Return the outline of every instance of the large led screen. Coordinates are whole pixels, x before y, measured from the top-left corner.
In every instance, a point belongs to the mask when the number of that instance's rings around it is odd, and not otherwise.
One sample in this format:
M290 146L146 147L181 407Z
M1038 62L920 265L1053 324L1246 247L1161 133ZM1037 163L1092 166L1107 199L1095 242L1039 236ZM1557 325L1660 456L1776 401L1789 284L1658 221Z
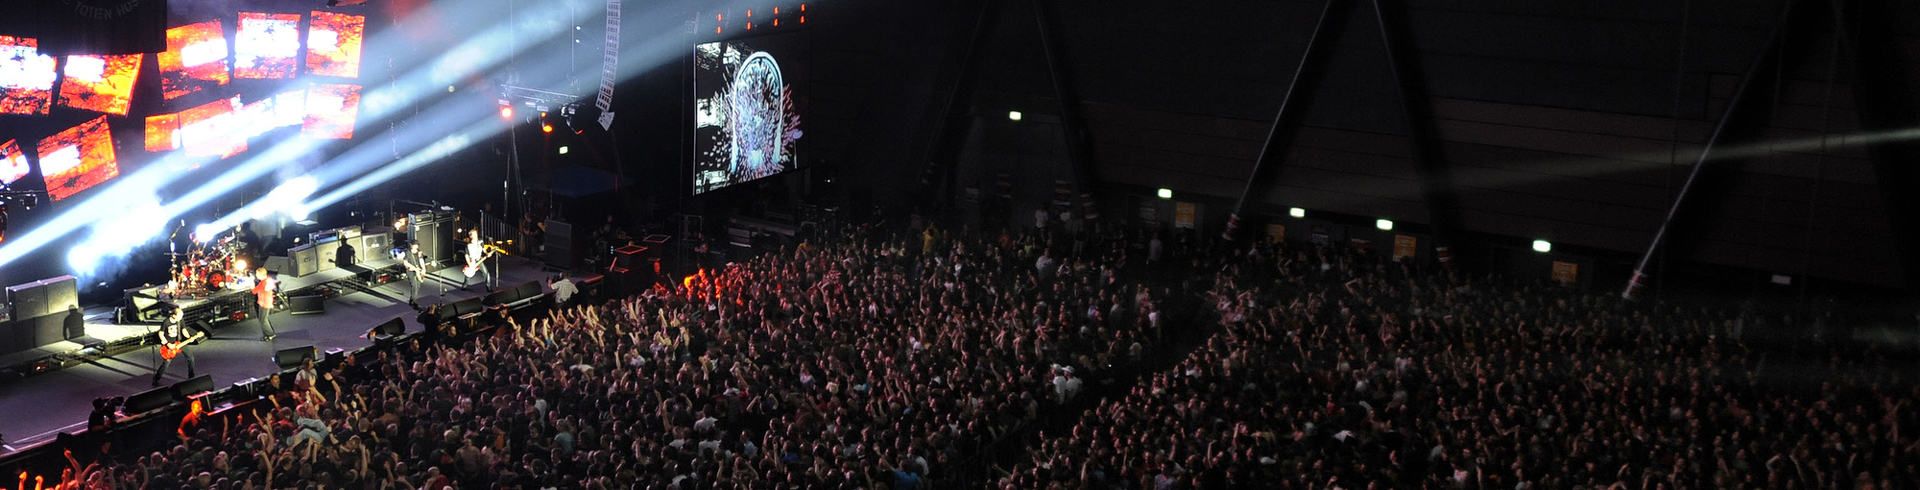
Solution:
M279 79L292 78L295 74L300 47L299 32L301 14L277 14L240 12L234 47L234 77L244 79Z
M695 148L693 193L700 193L772 175L799 167L798 143L802 136L801 114L805 109L805 85L807 81L807 39L804 32L724 42L704 43L695 46Z
M156 153L180 149L180 142L178 138L179 120L179 114L163 114L146 117L144 144L146 151Z
M118 176L117 162L105 115L39 141L38 148L40 165L46 184L48 194L56 201L61 200Z
M360 99L361 86L342 84L322 84L311 87L306 97L307 114L302 125L302 133L309 137L327 139L351 139L354 131Z
M13 140L9 140L0 145L0 187L9 187L16 182L25 177L30 173L29 165L17 142Z
M318 11L313 11L308 35L306 63L310 74L336 77L357 78L359 74L365 18L361 16Z
M191 108L179 113L177 135L179 145L188 155L229 157L247 150L245 121L234 115L242 106L240 96L216 101Z
M54 57L38 53L38 40L31 38L0 36L0 113L11 114L47 114L52 104L53 87L56 78Z
M172 99L229 83L228 62L229 50L221 21L214 20L167 29L168 50L157 55L165 99Z
M68 56L63 71L65 76L60 88L60 104L67 107L117 115L126 115L131 103L132 95L142 63L142 55L80 55Z

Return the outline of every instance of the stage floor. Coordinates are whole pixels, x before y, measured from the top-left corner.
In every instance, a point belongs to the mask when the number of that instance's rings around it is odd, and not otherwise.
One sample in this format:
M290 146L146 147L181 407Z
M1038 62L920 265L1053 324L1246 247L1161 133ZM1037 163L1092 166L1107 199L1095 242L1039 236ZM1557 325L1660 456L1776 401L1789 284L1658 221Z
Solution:
M277 336L273 342L262 342L257 320L250 319L220 328L194 349L199 374L212 375L216 389L254 378L265 378L279 370L271 357L279 349L313 346L323 352L333 349L354 350L373 343L359 336L374 326L397 317L403 318L410 333L423 330L407 303L411 285L402 281L379 286L369 291L346 293L325 302L325 314L293 315L283 311L271 315ZM0 385L0 428L6 444L0 444L0 455L5 455L54 439L60 431L83 430L94 398L131 395L147 390L160 357L155 349L150 347ZM462 275L457 267L434 272L432 279L446 285L445 296L432 281L421 286L419 305L444 304L488 294L477 284L468 291L458 290ZM499 286L512 287L530 281L540 281L543 292L551 293L544 280L552 276L537 263L517 258L504 258L499 261ZM98 329L104 335L144 335L148 327L143 325L101 325L90 318L87 328L90 336ZM187 379L184 361L170 367L162 386Z

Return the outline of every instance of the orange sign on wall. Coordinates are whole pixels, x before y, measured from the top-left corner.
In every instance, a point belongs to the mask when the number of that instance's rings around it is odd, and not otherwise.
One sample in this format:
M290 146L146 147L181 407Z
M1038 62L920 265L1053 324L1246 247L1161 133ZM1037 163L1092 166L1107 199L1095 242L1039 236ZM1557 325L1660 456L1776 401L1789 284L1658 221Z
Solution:
M1269 224L1267 227L1267 235L1271 242L1276 243L1283 242L1285 239L1285 226L1278 224Z
M1417 252L1417 237L1405 235L1395 235L1394 243L1393 256L1395 260L1414 257Z
M1551 274L1552 280L1565 284L1574 283L1577 279L1578 264L1569 262L1557 261L1553 261Z
M1186 202L1177 202L1176 206L1173 226L1177 228L1193 228L1195 224L1196 208L1195 204Z

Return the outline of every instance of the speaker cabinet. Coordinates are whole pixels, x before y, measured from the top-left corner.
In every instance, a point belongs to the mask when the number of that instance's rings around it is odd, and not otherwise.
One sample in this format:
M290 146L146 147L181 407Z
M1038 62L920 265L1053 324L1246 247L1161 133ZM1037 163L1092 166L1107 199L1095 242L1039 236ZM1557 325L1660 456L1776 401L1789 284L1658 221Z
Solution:
M317 295L302 295L300 296L288 296L288 310L294 315L315 314L325 313L324 302L324 297Z
M316 257L319 261L317 271L322 272L332 270L338 267L336 261L340 242L338 238L325 238L315 242Z
M275 354L273 360L279 368L283 370L296 368L302 366L305 360L311 359L318 360L318 350L313 346L306 346L302 347L292 348L278 350Z
M172 385L172 395L174 400L184 402L197 395L208 393L214 391L214 384L210 375L201 375Z
M547 265L562 269L573 269L579 264L579 258L576 252L575 239L572 226L568 223L548 219L545 223L544 261Z
M49 307L46 288L37 281L13 286L7 288L7 297L11 304L11 318L18 320L30 319L46 315Z
M393 336L405 333L405 325L402 318L396 317L376 327L373 332L377 335L386 336Z
M315 244L310 243L289 249L289 253L292 259L293 268L292 273L295 277L302 277L319 272L321 259Z
M126 401L124 408L125 413L130 415L144 413L163 408L173 403L173 390L171 386L153 389L130 396Z

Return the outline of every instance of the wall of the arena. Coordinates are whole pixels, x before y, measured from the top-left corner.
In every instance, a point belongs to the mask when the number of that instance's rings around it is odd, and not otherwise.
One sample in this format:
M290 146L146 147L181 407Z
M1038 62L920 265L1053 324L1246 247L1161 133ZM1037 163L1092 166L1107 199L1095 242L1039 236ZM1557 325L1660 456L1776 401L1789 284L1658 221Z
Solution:
M1689 1L1563 2L1414 0L1406 3L1414 58L1430 96L1441 159L1449 168L1458 193L1457 216L1462 230L1511 237L1551 239L1556 243L1624 254L1644 250L1743 74L1764 46L1785 2ZM1058 4L1058 38L1086 120L1093 175L1102 184L1233 199L1239 195L1323 5L1320 1L1213 2L1200 5L1067 1ZM1870 158L1863 149L1827 146L1859 131L1849 63L1822 20L1789 36L1777 82L1752 88L1761 108L1752 136L1723 143L1746 157L1718 163L1692 204L1701 212L1673 236L1674 259L1894 286L1904 281ZM1288 206L1422 224L1430 219L1376 18L1368 1L1351 3L1316 86L1304 94L1303 126L1267 169L1270 174L1253 196L1249 214L1283 214ZM993 29L971 109L976 115L963 161L976 162L960 184L989 183L1002 168L1022 169L1025 181L1049 182L1068 168L1062 139L1045 140L1042 129L1009 131L1006 110L1024 111L1028 125L1046 125L1058 110L1032 8L1025 2L1005 2ZM1226 208L1208 213L1223 220Z

